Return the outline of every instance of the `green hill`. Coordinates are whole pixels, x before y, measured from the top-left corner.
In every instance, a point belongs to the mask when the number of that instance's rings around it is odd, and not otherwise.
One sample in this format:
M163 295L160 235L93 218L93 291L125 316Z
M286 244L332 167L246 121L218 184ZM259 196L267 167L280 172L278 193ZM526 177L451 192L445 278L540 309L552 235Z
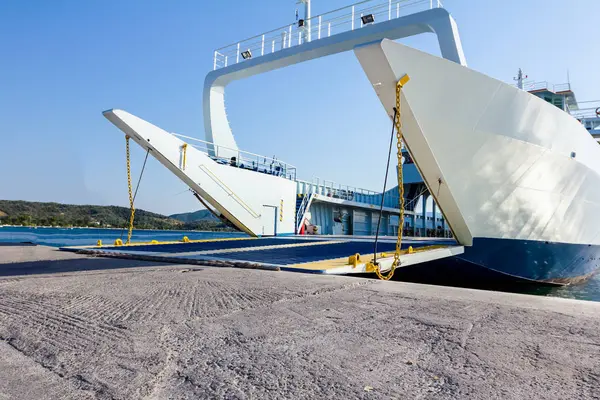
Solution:
M130 208L114 206L80 205L70 205L66 204L20 201L0 200L0 224L15 225L48 226L117 227L127 226L129 220ZM210 230L231 230L219 221L212 220L183 221L159 214L150 212L140 209L136 209L135 218L135 227L141 229L153 229Z
M183 213L170 215L169 217L187 223L191 222L204 221L219 221L219 219L212 214L209 210L205 209L193 212Z

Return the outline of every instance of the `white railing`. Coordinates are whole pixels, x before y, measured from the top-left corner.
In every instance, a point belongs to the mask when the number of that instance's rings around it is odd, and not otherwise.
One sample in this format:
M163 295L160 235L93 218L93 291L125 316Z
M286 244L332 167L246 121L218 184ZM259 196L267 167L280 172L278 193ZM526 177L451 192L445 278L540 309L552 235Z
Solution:
M311 194L318 194L323 196L362 203L380 205L382 193L379 192L336 183L332 181L322 180L315 178L315 182L310 182L297 179L298 193L306 195ZM385 196L384 206L388 207L397 208L398 204L399 196L389 192Z
M302 21L301 27L299 21L270 31L220 48L214 51L213 58L213 71L249 59L273 53L281 50L341 33L361 28L368 25L397 18L429 9L442 7L441 0L364 0L353 5L337 9ZM363 17L373 16L373 21L363 25Z
M306 212L310 203L312 198L312 194L309 194L304 196L301 204L299 208L298 209L296 216L296 222L295 233L299 233L301 227L304 221Z
M570 114L574 117L580 120L585 119L596 119L600 120L600 100L596 100L594 101L582 101L577 104L584 107L582 107L576 110L570 110Z
M572 90L571 89L570 83L564 83L562 84L557 84L553 85L553 91L556 93L568 91Z
M296 167L290 164L284 162L274 157L269 157L249 152L217 145L213 143L184 135L172 133L175 136L197 143L189 145L205 153L209 154L212 159L221 164L233 166L271 175L280 176L292 180L296 180Z
M546 81L539 82L523 82L523 90L531 92L531 91L546 90L551 91L555 93L567 91L571 90L570 83L556 84L552 84Z
M370 196L382 194L380 192L339 184L333 181L323 180L315 177L312 182L301 180L296 180L301 186L301 193L303 194L314 193L326 195L331 192L351 192ZM349 199L345 196L342 196L343 199Z

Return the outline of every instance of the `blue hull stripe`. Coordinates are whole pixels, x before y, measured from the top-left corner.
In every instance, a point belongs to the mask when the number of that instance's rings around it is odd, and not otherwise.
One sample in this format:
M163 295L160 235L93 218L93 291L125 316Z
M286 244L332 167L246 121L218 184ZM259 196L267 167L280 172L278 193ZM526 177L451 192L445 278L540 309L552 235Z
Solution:
M465 247L465 252L457 258L506 274L536 281L546 281L577 278L589 275L596 271L600 265L600 246L538 241L507 239L475 238L472 247Z

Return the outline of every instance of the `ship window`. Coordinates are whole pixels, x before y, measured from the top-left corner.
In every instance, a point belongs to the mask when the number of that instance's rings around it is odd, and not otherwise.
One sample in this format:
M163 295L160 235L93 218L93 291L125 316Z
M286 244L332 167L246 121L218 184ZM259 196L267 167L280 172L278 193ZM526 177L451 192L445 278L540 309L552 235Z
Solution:
M544 96L544 100L550 103L552 103L552 98L548 96Z
M559 97L555 97L557 98L554 98L553 104L557 107L561 109L563 109L563 99Z

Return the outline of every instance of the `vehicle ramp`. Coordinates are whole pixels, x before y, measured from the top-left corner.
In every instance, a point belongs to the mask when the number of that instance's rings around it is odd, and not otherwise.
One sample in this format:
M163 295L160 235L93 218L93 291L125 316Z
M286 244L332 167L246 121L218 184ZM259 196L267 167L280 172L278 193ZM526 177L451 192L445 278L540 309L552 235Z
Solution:
M288 236L286 237L221 239L162 243L135 243L119 246L91 246L65 247L60 250L71 251L103 256L173 263L277 270L321 274L335 274L340 275L374 273L368 266L373 257L374 242L372 238ZM454 256L464 252L464 247L457 245L453 239L405 239L401 247L399 268L415 265ZM381 273L390 270L396 248L395 238L385 237L378 241L378 260Z

